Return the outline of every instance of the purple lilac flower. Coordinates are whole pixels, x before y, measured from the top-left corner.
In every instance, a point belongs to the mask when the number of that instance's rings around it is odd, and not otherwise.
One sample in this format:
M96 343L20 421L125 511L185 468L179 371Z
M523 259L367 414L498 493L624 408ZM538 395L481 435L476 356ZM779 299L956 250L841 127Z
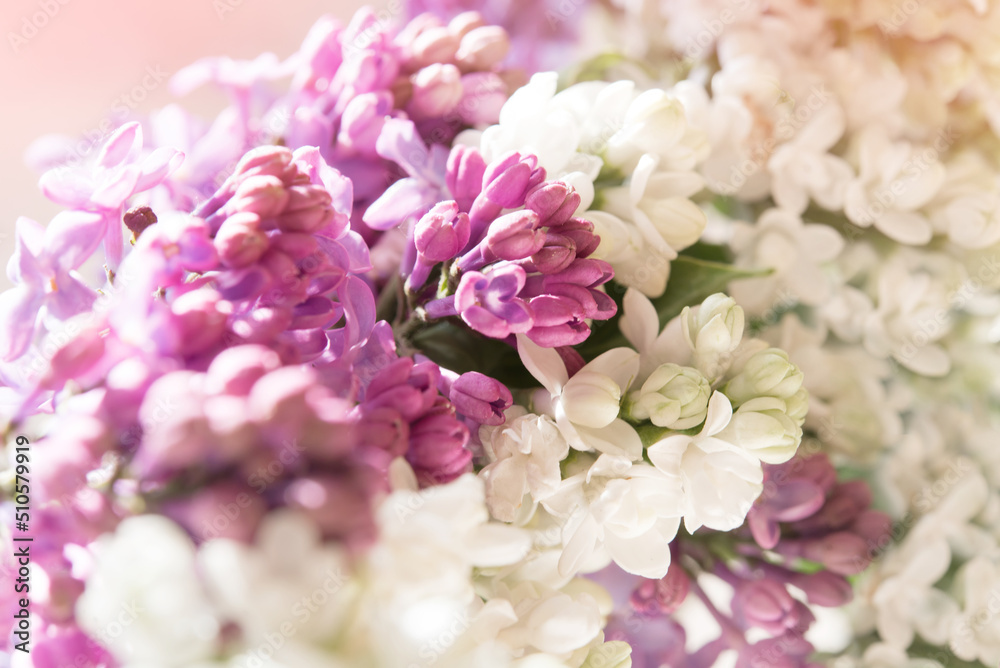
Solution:
M577 34L585 3L577 2L570 4L547 0L540 2L512 1L493 3L485 3L468 0L408 0L406 4L410 16L416 16L427 11L444 20L455 20L469 10L481 11L485 21L503 27L510 36L510 53L509 64L531 73L539 71L559 69L567 65ZM484 48L470 39L468 49ZM489 37L484 36L475 41L488 42Z
M99 223L81 220L82 229L74 232L89 235L98 233L95 240L103 240L108 267L116 270L122 258L124 241L122 223L125 202L134 194L148 190L163 182L183 161L183 154L172 148L158 148L146 157L142 156L143 136L139 123L128 123L120 128L107 140L92 165L77 167L57 167L44 173L39 183L44 194L54 202L78 211L88 211L99 217ZM96 247L81 246L80 250L84 255L79 262L86 260Z

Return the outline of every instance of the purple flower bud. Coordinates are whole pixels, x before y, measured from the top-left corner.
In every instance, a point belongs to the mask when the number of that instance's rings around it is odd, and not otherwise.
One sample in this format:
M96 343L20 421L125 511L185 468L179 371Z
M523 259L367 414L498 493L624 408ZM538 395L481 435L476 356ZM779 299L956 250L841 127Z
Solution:
M280 177L268 174L260 174L247 177L240 182L233 197L226 206L227 211L238 212L249 212L257 214L262 219L272 218L280 214L289 203L289 193Z
M814 573L802 573L794 572L789 574L788 579L789 583L802 590L805 594L809 603L825 607L840 607L851 601L853 596L853 590L849 581L843 576L827 571L818 571Z
M386 366L372 379L366 391L364 406L366 410L381 407L390 407L397 411L409 422L430 410L438 399L437 387L440 376L440 370L435 364L428 362L414 363L411 358L399 358Z
M39 381L39 387L51 390L61 389L69 379L78 379L85 373L97 365L104 356L106 346L104 337L99 335L98 331L92 327L74 338L55 352L49 361L49 365Z
M515 208L523 205L527 191L532 187L544 179L544 170L537 168L537 158L530 154L523 156L516 152L509 152L488 165L484 173L482 195L490 202L503 208Z
M871 545L875 546L880 550L885 549L891 543L892 521L889 515L880 511L867 509L854 520L849 529Z
M223 305L228 306L227 302L222 302L217 292L205 289L192 291L178 297L171 305L171 310L176 318L178 353L184 356L190 356L204 351L219 342L225 332L228 313Z
M349 102L343 113L337 139L337 146L346 150L353 151L370 158L377 157L376 142L385 124L386 117L391 113L393 106L393 95L386 90L358 95Z
M486 238L487 246L494 256L501 259L512 261L524 259L540 251L545 244L546 236L544 230L538 228L539 219L537 214L528 210L518 210L501 216L493 221L489 226Z
M580 218L570 218L564 223L557 226L551 226L549 231L571 238L576 245L576 256L580 258L587 258L596 250L600 243L600 237L594 233L594 227L591 222Z
M478 149L464 145L458 145L452 148L448 158L446 176L446 183L448 190L457 202L461 211L469 212L476 198L482 190L486 163Z
M469 437L468 429L453 415L453 408L446 403L412 425L410 435L410 447L405 457L413 468L421 484L427 486L446 483L456 478L467 470L473 454L465 447Z
M289 327L292 330L301 330L323 328L341 317L344 309L327 297L313 296L294 307L292 311L293 319Z
M229 348L219 353L213 360L208 369L205 386L210 395L226 393L241 396L248 395L254 383L267 373L281 367L281 359L272 349L260 345L249 344Z
M536 212L544 225L550 227L565 224L579 207L581 202L580 196L573 187L561 181L553 181L537 184L527 195L525 199L525 207Z
M777 635L797 625L799 621L797 602L789 594L784 584L767 578L753 581L744 581L737 587L733 597L732 606L734 617L744 625L762 628L770 634Z
M270 287L262 298L262 303L268 305L286 306L290 307L301 302L307 297L308 287L308 280L304 278L296 263L286 254L271 247L260 260L260 266L266 270L271 279Z
M255 148L247 152L239 162L233 174L232 179L240 181L245 178L257 175L269 175L276 176L284 182L294 169L291 165L293 156L292 151L284 147L268 145Z
M862 512L870 506L872 499L870 488L866 482L858 480L837 484L827 498L825 503L816 514L796 522L793 528L800 534L809 535L843 529L853 522Z
M452 62L459 47L459 38L448 28L441 26L432 26L424 29L413 39L411 46L412 56L416 64L423 66Z
M573 239L567 236L549 231L545 233L544 246L530 257L530 265L534 270L544 274L553 274L565 270L576 258L576 245Z
M816 539L807 539L802 542L802 556L807 559L821 563L829 570L835 573L843 575L851 575L862 572L869 564L871 559L868 547L860 536L846 531L841 531Z
M410 433L410 424L397 410L388 406L378 406L374 407L364 406L362 410L362 418L358 424L358 444L361 449L375 449L386 454L381 464L386 467L393 458L404 455L408 448Z
M330 195L323 187L311 184L293 186L288 189L289 197L287 208L277 219L278 226L281 230L289 232L303 232L308 233L317 231L335 219L336 214L332 206L332 199Z
M631 605L640 615L649 617L672 614L685 600L689 592L691 582L689 576L683 567L676 560L671 562L666 576L658 580L641 579L639 585L633 592L630 598Z
M455 65L435 63L425 67L410 77L413 85L412 96L407 106L407 111L415 121L445 116L455 109L462 98L463 90L460 71Z
M452 18L448 24L448 30L459 39L472 30L487 25L485 20L481 14L477 11L467 11L459 14Z
M454 56L464 71L481 70L488 70L499 64L506 56L510 48L510 40L505 29L494 25L484 25L470 30L463 35L457 51Z
M267 236L261 228L261 220L257 214L250 212L239 212L229 217L223 222L216 235L213 243L221 262L226 266L232 268L239 268L248 266L258 261L268 248L269 243Z
M471 231L468 214L460 212L457 202L453 201L439 202L417 222L414 231L414 241L417 250L423 257L432 262L441 262L456 257L469 241Z
M502 425L505 421L504 411L513 404L512 396L508 388L498 381L478 372L466 372L453 382L449 394L449 399L461 414L480 424L493 425Z
M505 338L511 334L524 333L532 327L532 312L518 294L525 283L525 271L517 265L505 264L497 266L489 275L473 271L467 272L462 275L454 297L455 307L464 321L476 331L494 338Z

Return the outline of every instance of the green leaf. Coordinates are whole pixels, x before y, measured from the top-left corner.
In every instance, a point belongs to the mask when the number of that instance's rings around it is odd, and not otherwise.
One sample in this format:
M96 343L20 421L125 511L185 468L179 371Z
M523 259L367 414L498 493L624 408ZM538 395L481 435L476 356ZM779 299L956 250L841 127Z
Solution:
M460 374L470 371L477 371L497 379L512 389L534 387L538 384L522 364L516 350L504 341L483 337L472 331L463 323L454 319L444 319L419 328L408 336L408 343L439 365Z

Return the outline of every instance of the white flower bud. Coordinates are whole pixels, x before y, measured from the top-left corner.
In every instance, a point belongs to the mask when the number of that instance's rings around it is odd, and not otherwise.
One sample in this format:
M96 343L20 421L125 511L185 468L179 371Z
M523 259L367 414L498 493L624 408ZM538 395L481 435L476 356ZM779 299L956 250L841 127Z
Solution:
M795 365L791 363L786 352L775 348L769 348L751 356L740 371L724 386L723 391L736 407L757 397L768 396L784 399L790 398L802 388L803 375Z
M795 453L801 441L802 431L800 424L788 415L785 400L773 397L759 397L744 403L734 414L727 427L718 435L719 439L726 441L745 449L765 463L779 464L789 460Z
M631 417L642 420L648 419L656 426L681 430L694 427L704 421L711 392L710 384L704 376L695 369L670 363L662 365L651 374L639 391L632 393L633 403L631 410Z
M612 423L619 415L622 389L615 380L606 375L586 370L582 370L573 376L565 385L562 395L563 404L566 416L572 423L594 428L604 427Z
M680 315L683 335L694 353L694 366L710 379L715 379L723 373L731 361L731 354L738 346L742 338L745 323L744 312L732 298L722 293L717 293L706 298L700 306L693 309L689 307L684 309Z

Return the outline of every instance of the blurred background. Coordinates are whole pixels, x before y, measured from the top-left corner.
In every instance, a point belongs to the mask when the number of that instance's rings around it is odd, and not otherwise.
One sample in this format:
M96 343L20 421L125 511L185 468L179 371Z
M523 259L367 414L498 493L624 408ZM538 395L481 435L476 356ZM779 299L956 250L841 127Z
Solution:
M126 2L122 0L4 0L0 8L3 42L0 46L0 89L7 91L6 103L0 106L0 126L8 129L0 135L0 176L3 186L0 202L0 266L4 267L13 250L15 220L23 214L45 224L60 208L44 199L37 187L38 176L24 164L25 151L37 137L50 133L93 137L111 122L117 128L127 107L141 114L174 100L166 85L172 73L203 56L224 54L236 58L252 58L268 50L283 58L294 52L315 20L324 13L335 14L345 23L362 3L380 7L385 0L285 0L172 0L168 2ZM206 89L182 101L192 111L210 118L222 106L223 97ZM0 290L10 286L4 271L0 271Z

